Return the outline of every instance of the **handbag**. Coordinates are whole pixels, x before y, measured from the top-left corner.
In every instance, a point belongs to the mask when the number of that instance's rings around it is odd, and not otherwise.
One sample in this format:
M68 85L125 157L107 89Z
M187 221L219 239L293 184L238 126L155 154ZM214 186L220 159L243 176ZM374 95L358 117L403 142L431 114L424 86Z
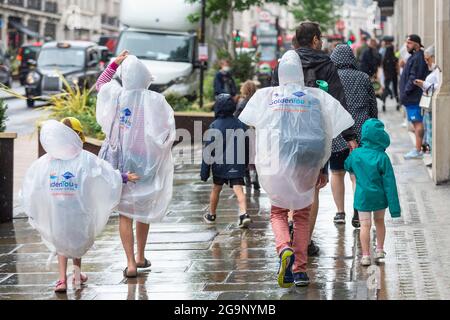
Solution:
M423 94L421 99L419 105L425 111L431 111L432 109L432 100L434 92L434 84ZM430 92L431 90L431 94Z
M102 159L106 161L111 164L114 169L119 169L120 172L122 172L123 166L122 152L120 140L119 136L120 134L120 130L117 121L119 107L119 103L117 104L115 118L116 119L112 125L111 124L110 132L109 136L105 139L103 143L98 156ZM118 97L118 102L120 97Z

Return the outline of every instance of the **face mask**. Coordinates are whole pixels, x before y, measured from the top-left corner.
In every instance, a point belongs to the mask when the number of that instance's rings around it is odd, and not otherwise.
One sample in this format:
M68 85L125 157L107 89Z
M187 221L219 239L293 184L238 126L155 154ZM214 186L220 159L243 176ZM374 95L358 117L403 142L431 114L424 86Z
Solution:
M431 67L429 69L430 71L434 71L436 68L436 63L433 63Z
M231 70L231 69L228 65L227 67L223 67L222 70L225 72L230 72Z

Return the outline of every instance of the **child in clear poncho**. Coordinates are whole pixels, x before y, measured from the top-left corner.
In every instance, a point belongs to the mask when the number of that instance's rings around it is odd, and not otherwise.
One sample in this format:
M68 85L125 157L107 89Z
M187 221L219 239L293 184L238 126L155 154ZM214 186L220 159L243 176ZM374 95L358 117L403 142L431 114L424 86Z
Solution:
M332 96L317 88L305 88L303 71L299 55L293 51L288 51L281 60L279 67L280 86L258 90L239 117L241 121L256 128L256 156L255 161L261 184L272 202L271 221L276 241L277 251L280 257L280 266L278 274L278 282L281 287L301 286L309 284L309 279L306 273L307 257L307 250L309 239L309 213L320 171L327 162L331 154L332 139L337 137L341 132L353 126L354 122L350 114ZM294 211L294 238L291 246L288 222L288 210Z
M81 273L81 257L93 246L95 238L99 235L104 228L114 207L118 205L124 179L118 170L114 170L111 165L89 152L82 150L84 138L80 122L75 118L65 118L61 123L54 120L50 120L44 123L41 129L40 138L41 143L47 154L35 161L27 171L21 193L21 201L30 223L41 235L44 242L53 254L58 254L60 278L55 287L55 292L65 292L67 288L67 259L72 257L75 270L73 280L78 280L79 284L87 282L87 276ZM126 178L133 180L133 174Z

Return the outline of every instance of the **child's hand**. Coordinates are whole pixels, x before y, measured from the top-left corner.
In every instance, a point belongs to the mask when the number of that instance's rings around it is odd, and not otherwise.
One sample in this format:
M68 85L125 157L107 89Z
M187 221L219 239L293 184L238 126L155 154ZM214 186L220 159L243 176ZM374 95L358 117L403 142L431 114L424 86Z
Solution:
M128 57L129 53L129 51L127 50L125 50L121 52L119 56L115 59L115 63L118 65L119 65Z
M128 181L131 182L136 183L139 179L140 181L140 176L136 175L138 174L132 173L127 173L128 177Z

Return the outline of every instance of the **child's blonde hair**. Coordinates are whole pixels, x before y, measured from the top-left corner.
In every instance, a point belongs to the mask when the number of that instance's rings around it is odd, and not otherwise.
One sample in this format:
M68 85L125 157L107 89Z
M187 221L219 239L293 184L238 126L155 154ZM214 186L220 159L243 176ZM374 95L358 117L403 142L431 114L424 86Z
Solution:
M254 82L250 80L248 80L242 84L241 87L240 93L242 98L247 99L251 98L255 93L257 90L257 88Z

